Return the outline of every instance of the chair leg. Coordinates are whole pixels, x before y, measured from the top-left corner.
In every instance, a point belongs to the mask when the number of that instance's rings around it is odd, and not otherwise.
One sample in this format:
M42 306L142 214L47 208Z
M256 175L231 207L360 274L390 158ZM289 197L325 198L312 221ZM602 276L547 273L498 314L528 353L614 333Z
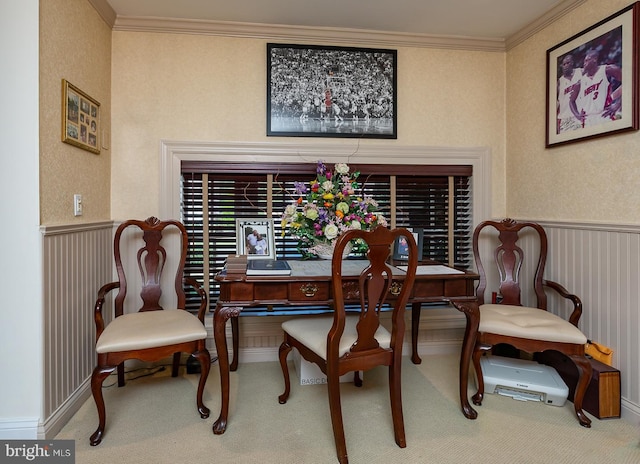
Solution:
M92 374L91 383L92 394L97 408L99 419L99 424L97 429L90 437L90 446L96 446L101 443L104 432L106 421L106 416L105 405L102 390L102 384L105 378L109 376L116 368L115 366L96 366Z
M357 387L362 387L363 384L362 379L360 376L360 371L356 371L358 370L354 371L354 385Z
M473 351L472 360L477 380L478 386L477 392L472 396L472 400L474 404L480 406L482 402L484 395L484 382L483 375L480 363L480 359L484 351L487 351L477 347Z
M348 464L348 459L342 414L341 409L339 376L329 370L327 373L327 382L329 401L330 412L335 443L338 460L340 464Z
M172 377L176 377L178 376L181 358L181 352L177 352L173 354L172 371Z
M589 383L592 376L592 366L588 359L583 355L581 356L577 355L575 356L571 356L572 362L573 361L578 369L578 373L579 375L574 396L574 409L579 421L580 425L587 428L591 428L591 421L582 410L583 400Z
M125 384L125 370L124 361L117 366L117 369L118 387L123 387Z
M197 392L196 403L197 401L197 407L200 414L201 418L205 419L209 417L210 411L204 404L203 399L203 394L206 382L209 374L211 362L211 358L208 350L205 348L191 354L199 360L201 369Z
M406 441L403 416L401 389L401 360L396 360L389 368L389 384L391 407L392 417L396 444L401 448L406 448Z
M290 393L290 379L288 367L287 362L287 357L292 348L288 343L285 334L285 339L279 348L279 358L281 367L283 374L285 390L278 398L281 405L286 403Z

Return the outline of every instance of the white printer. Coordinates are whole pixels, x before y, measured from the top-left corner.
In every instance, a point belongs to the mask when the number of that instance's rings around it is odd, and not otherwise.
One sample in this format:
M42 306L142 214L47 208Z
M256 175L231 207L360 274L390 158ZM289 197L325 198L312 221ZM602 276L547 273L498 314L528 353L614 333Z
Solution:
M493 393L511 397L516 400L527 401L537 401L556 406L563 406L567 399L569 390L563 380L554 368L532 361L488 355L481 357L480 361L485 385L485 393Z

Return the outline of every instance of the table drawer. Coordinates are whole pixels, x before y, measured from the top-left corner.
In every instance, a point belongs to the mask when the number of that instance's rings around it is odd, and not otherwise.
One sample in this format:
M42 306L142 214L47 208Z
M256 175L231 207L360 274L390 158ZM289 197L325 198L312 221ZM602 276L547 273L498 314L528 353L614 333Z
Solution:
M306 282L292 283L288 285L289 299L291 301L326 301L330 299L330 286L328 282L319 282L310 281Z
M261 301L286 301L287 297L287 291L286 287L279 285L275 285L272 283L254 283L254 300Z
M453 296L474 296L474 289L470 282L465 280L449 280L444 282L444 296L450 297Z
M249 301L253 300L254 296L253 291L253 284L237 281L239 282L233 282L233 284L225 283L220 286L220 296L221 300L226 301Z

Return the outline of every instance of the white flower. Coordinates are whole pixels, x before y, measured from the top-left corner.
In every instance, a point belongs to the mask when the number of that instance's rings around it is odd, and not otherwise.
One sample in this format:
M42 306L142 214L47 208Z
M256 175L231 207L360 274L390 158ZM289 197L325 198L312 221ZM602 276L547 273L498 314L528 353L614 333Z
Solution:
M339 202L336 206L336 211L340 211L345 214L348 213L349 209L349 205L345 202Z
M286 217L291 217L296 213L297 209L297 205L294 203L292 204L288 204L285 209L285 211L284 213Z
M360 221L356 220L355 220L351 222L351 229L361 230L361 225Z
M323 182L321 186L324 191L329 192L333 189L334 185L332 181L328 180L324 182Z
M313 221L314 220L318 218L318 210L314 208L309 208L305 209L305 217Z
M375 208L379 207L378 206L378 202L376 200L369 196L365 196L364 199L365 204L370 205Z
M324 232L325 236L328 240L332 240L337 237L339 231L338 227L334 224L329 224L325 227Z
M345 175L343 174L348 174L350 168L349 167L346 163L338 163L336 164L335 164L334 168L337 173L340 174Z

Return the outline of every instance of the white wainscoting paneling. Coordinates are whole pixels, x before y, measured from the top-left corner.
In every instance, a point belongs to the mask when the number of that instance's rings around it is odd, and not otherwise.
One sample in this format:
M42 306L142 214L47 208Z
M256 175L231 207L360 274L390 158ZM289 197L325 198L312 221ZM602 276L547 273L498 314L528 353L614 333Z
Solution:
M89 379L96 362L95 353L95 329L93 309L99 287L112 280L112 221L96 223L62 226L45 226L41 228L43 243L44 320L43 423L38 434L41 438L49 438L57 433L90 394Z
M614 350L613 366L621 371L621 391L623 416L640 423L640 343L638 336L640 329L640 225L627 225L555 222L538 220L547 233L549 244L549 256L545 278L556 281L581 298L583 305L583 313L579 326L589 339L604 344ZM569 307L560 305L560 298L549 299L551 312L566 316ZM524 249L531 244L524 243Z

